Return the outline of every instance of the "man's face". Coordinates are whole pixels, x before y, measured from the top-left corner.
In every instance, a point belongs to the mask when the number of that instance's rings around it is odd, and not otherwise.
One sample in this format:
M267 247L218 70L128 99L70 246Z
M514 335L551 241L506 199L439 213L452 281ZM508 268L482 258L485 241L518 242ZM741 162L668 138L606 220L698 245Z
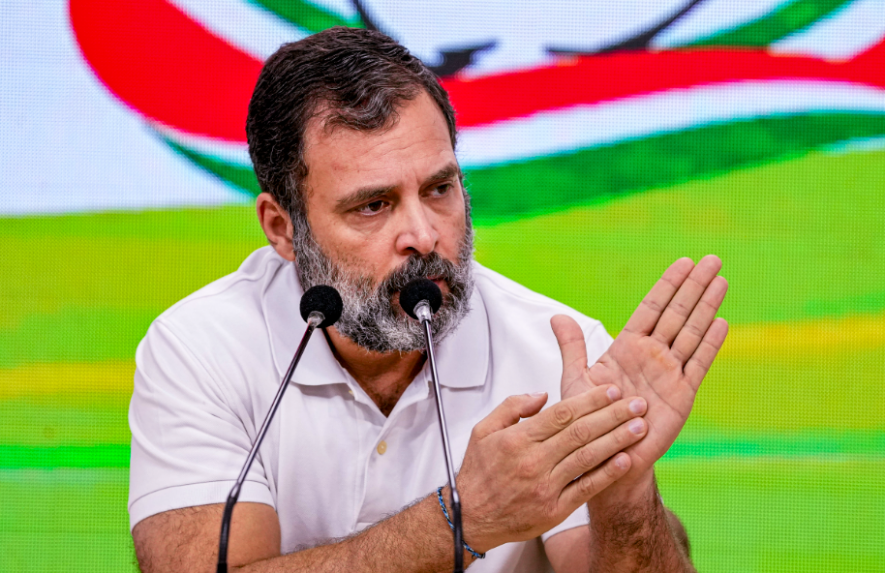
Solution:
M457 163L443 115L431 98L424 93L399 107L399 120L391 127L371 132L357 131L343 127L325 128L321 120L310 122L305 135L308 175L305 186L307 218L312 234L295 238L296 260L305 289L321 281L340 289L346 308L337 326L339 332L372 351L414 351L424 345L419 325L410 322L399 307L396 294L405 282L421 276L435 281L444 293L445 303L434 323L441 336L452 330L466 311L471 287L469 263L472 253L472 237Z

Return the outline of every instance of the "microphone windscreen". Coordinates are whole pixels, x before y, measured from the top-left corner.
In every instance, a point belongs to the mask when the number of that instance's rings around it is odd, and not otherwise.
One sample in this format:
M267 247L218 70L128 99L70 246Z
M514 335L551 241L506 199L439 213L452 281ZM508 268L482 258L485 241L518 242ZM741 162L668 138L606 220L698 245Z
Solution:
M418 318L415 313L415 308L422 300L428 302L432 313L436 313L442 304L442 293L438 286L431 280L424 278L419 278L410 282L401 290L399 299L400 305L409 316L417 320Z
M343 308L343 303L340 295L336 289L330 286L322 285L316 285L307 290L302 297L300 303L300 312L302 317L306 322L312 312L317 311L321 312L325 318L318 328L325 328L334 324L340 318Z

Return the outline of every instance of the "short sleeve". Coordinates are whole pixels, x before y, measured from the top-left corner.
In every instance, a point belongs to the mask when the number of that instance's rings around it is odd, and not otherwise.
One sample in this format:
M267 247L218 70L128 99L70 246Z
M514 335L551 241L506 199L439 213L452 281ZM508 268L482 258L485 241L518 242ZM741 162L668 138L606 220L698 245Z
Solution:
M129 421L132 437L129 501L130 528L151 515L178 508L224 502L246 458L251 443L242 418L236 414L217 377L212 375L166 324L156 320L137 349L133 394L129 411ZM253 465L238 499L275 505L259 458Z

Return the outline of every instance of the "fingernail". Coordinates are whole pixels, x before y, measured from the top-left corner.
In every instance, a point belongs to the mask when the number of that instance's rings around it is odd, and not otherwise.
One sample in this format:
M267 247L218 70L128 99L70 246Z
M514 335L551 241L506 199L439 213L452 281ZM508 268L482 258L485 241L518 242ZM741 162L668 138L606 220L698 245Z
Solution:
M644 412L645 407L645 403L643 399L639 398L631 401L629 405L629 409L633 414L640 415Z
M538 397L546 395L546 392L542 391L537 391L539 392L532 392L528 394L531 397Z
M606 392L608 397L613 401L619 399L620 395L620 390L616 387L614 386L610 386Z
M641 419L635 419L629 423L628 427L631 432L637 435L639 435L643 433L645 425Z
M614 461L616 466L620 469L625 469L627 466L627 459L628 459L626 455L618 455L615 459Z

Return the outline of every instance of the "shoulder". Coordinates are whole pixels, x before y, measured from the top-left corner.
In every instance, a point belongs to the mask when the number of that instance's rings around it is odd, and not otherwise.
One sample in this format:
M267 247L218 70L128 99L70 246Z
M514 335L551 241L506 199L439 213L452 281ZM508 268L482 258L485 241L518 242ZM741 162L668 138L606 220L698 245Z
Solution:
M533 291L518 283L494 271L474 262L475 287L481 297L489 317L490 325L503 324L510 328L541 328L550 331L549 321L552 316L559 314L568 315L578 322L586 336L601 334L608 336L601 322L585 315L574 309L558 301Z
M196 315L202 315L209 310L221 310L232 306L241 308L250 304L259 302L263 291L262 287L281 267L282 259L269 247L262 247L250 254L236 271L209 284L181 300L162 313L156 320L169 324L184 322ZM230 305L229 301L236 301L236 305Z
M249 255L236 271L209 284L181 300L165 311L154 321L154 325L160 325L180 335L189 335L203 334L223 328L237 328L262 316L262 300L265 289L281 266L282 260L270 247L262 247Z
M225 371L224 357L243 359L255 352L261 352L260 344L267 339L264 305L264 293L281 267L283 260L269 247L263 247L250 254L236 271L211 283L176 303L153 321L136 352L137 369L143 369L153 362L170 360L176 354L181 361L199 365L200 370L213 374Z

